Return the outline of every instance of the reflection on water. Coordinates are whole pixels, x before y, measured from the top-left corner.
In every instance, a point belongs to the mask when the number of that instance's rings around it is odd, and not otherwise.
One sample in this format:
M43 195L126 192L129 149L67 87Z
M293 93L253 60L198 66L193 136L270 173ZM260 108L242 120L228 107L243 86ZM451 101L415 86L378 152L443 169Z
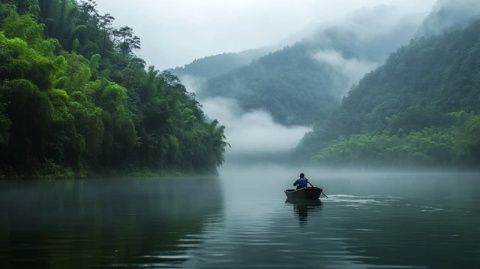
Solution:
M0 268L67 268L118 267L141 267L145 265L169 268L188 259L187 250L199 243L198 234L202 231L205 220L221 211L221 193L218 180L207 178L184 178L180 179L142 180L131 179L82 181L1 182L0 197Z
M480 268L480 178L477 174L387 173L341 173L306 169L311 181L327 190L330 199L304 203L285 201L284 189L289 187L298 173L296 168L261 166L237 169L225 168L219 179L207 178L183 178L152 180L127 179L123 180L53 182L0 182L0 268L209 268L464 268Z
M294 212L298 217L301 224L304 224L307 220L308 215L313 213L316 211L318 211L322 204L322 203L319 199L315 200L303 200L287 199L285 203L293 205Z

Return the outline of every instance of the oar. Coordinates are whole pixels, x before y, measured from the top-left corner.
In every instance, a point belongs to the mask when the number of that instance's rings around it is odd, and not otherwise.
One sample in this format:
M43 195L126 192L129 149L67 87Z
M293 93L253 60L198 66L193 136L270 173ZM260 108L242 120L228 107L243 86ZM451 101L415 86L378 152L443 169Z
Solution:
M322 190L322 193L320 194L323 194L328 200L328 196L323 192L323 188ZM309 182L311 186L315 188L315 186Z

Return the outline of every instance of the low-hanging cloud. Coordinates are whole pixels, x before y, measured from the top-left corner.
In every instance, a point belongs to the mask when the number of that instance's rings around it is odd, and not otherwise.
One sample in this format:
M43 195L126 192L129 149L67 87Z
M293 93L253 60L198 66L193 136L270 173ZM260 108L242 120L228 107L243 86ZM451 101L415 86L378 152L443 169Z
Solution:
M338 76L340 88L337 90L340 97L344 96L363 76L383 64L388 55L403 45L407 44L414 36L426 13L409 13L387 5L380 5L372 8L364 8L352 13L348 19L344 19L321 26L312 37L305 40L314 46L318 48L312 52L312 58L320 63L329 67Z
M187 75L182 75L180 78L182 82L183 85L187 88L189 92L196 94L200 91L202 83L204 83L205 79L202 78L197 76Z
M226 128L226 134L228 142L232 145L227 154L238 155L255 155L281 153L287 153L293 149L307 132L311 131L311 127L299 126L288 127L275 123L270 114L261 110L257 110L244 112L233 99L223 98L219 97L208 99L202 101L203 109L208 117L218 119Z
M431 13L426 19L420 28L417 34L417 37L439 35L445 32L465 27L472 21L480 18L480 1L476 0L438 0L434 6Z
M160 70L181 66L201 57L228 52L235 52L282 43L291 36L297 34L307 28L316 27L328 21L344 18L359 8L368 8L382 4L392 6L405 12L428 12L435 0L338 0L334 1L326 0L298 0L294 2L287 0L241 0L235 1L213 0L150 0L122 1L120 5L118 0L97 0L100 12L104 13L109 12L117 19L114 25L119 26L127 25L131 26L142 40L142 48L139 53L150 63L156 65Z
M379 64L374 62L353 58L346 58L340 53L332 49L327 50L321 50L314 54L314 58L320 62L328 65L337 72L345 77L348 81L348 85L352 85L358 81L367 73L375 69Z

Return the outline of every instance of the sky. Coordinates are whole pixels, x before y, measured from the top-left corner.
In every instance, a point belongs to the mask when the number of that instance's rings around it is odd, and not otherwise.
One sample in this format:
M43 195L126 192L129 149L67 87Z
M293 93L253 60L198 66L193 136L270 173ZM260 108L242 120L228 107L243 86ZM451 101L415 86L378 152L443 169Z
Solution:
M99 10L103 13L109 13L116 18L115 26L127 25L133 28L135 32L142 40L142 48L137 54L146 60L148 64L153 65L162 70L190 63L195 59L226 52L235 52L262 47L287 44L300 38L310 30L323 24L342 20L352 13L362 9L366 9L381 5L393 6L406 13L428 13L436 0L143 0L129 1L107 0L97 0Z

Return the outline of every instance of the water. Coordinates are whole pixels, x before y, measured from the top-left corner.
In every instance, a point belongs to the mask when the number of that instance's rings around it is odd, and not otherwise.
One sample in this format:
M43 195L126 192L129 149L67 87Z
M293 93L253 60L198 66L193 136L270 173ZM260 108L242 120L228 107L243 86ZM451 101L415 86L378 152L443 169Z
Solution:
M271 166L224 168L219 178L131 179L35 182L0 182L0 268L309 268L480 268L480 176L476 174L442 173L333 172L309 169L303 170L313 183L323 186L329 198L316 203L297 204L287 203L283 191L292 184L299 169Z

